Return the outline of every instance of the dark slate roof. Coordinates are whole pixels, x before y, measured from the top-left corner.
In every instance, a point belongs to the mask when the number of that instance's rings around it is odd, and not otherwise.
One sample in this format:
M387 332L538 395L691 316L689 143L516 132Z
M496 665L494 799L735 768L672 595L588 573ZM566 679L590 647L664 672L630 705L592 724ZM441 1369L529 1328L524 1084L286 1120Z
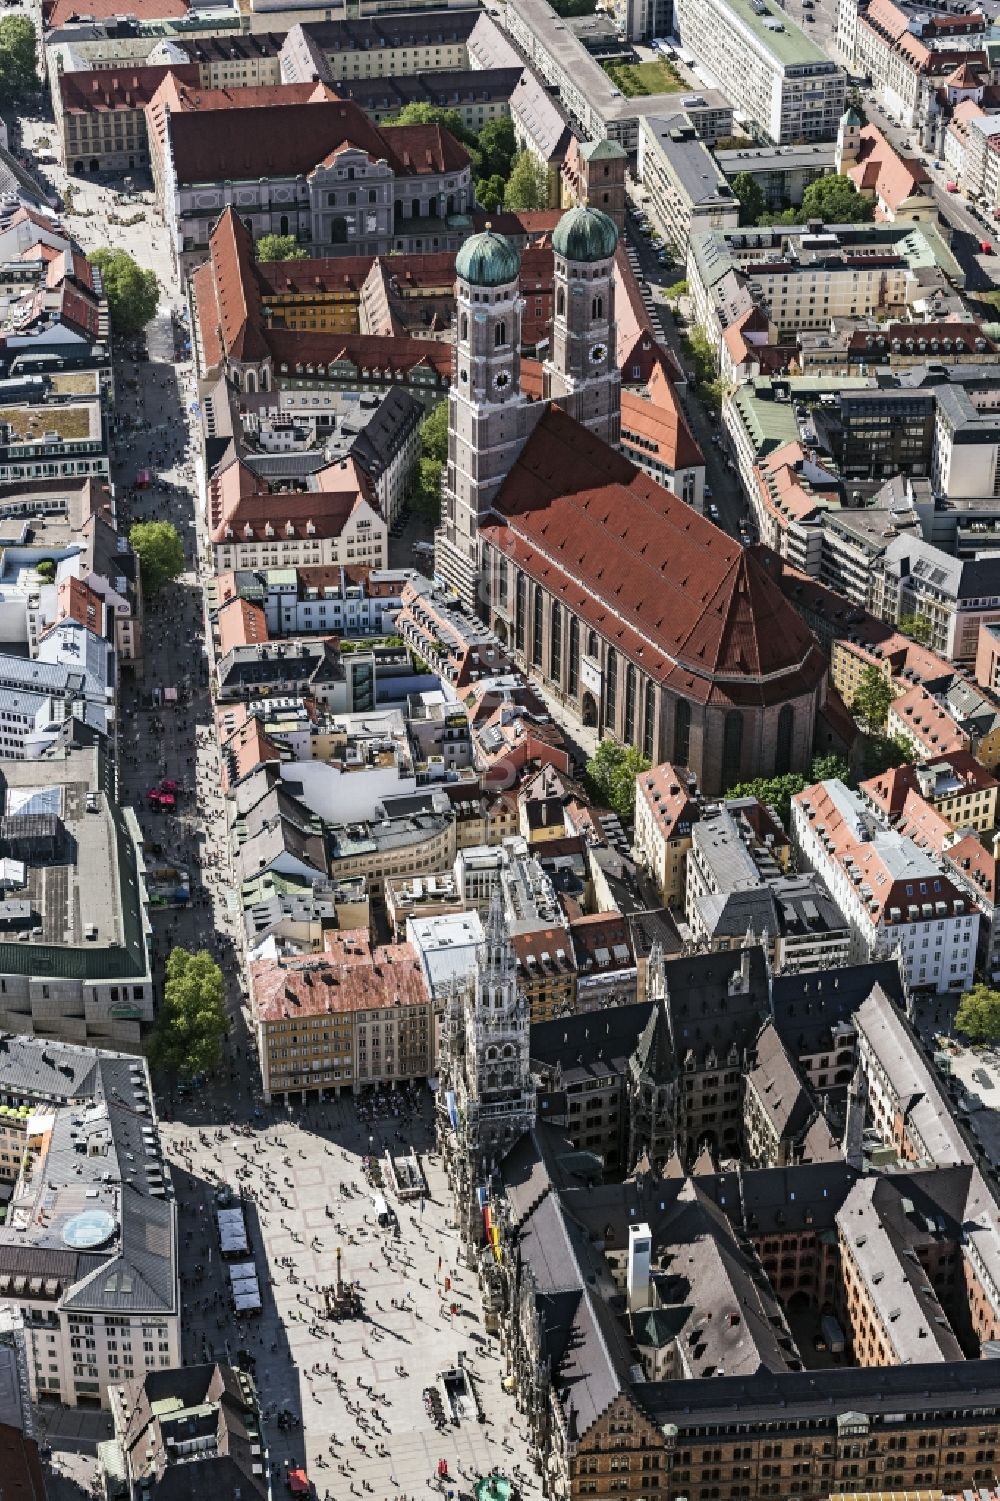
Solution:
M633 1387L633 1394L655 1422L675 1424L682 1435L695 1427L769 1422L788 1429L800 1419L826 1420L834 1432L838 1416L852 1411L877 1417L898 1413L947 1414L967 1403L983 1409L1000 1407L1000 1361L966 1361L865 1368L836 1366L828 1369L785 1373L761 1372L751 1377L641 1383Z
M578 1014L532 1025L530 1035L531 1062L541 1068L561 1067L564 1082L570 1082L579 1072L587 1073L592 1062L601 1059L621 1071L637 1043L652 1009L651 1002L639 1002L599 1011Z
M904 999L902 979L895 959L875 963L850 965L827 971L802 975L780 974L773 977L771 993L774 1024L787 1048L796 1056L830 1047L832 1040L831 1029L839 1023L853 1026L852 1015L876 985L880 985L894 1003L902 1004Z

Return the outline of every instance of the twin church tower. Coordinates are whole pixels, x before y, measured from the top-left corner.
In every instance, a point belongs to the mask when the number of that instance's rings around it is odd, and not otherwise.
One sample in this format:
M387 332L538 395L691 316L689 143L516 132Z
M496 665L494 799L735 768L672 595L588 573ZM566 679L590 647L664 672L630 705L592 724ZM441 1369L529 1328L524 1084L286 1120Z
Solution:
M465 240L456 257L455 361L449 399L449 448L440 528L435 541L435 570L469 608L477 611L476 583L479 566L478 527L490 513L504 481L550 401L612 446L618 444L620 425L620 377L615 346L614 259L619 234L611 217L594 208L580 205L563 214L552 234L554 266L553 310L550 352L542 367L542 401L534 400L522 389L520 350L523 300L520 283L520 255L510 241L490 228Z

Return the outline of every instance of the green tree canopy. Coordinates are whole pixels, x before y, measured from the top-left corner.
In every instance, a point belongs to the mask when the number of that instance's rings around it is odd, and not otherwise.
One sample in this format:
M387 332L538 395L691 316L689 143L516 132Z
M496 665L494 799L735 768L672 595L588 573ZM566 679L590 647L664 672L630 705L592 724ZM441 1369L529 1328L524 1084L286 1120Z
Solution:
M439 124L458 140L467 146L475 145L475 136L465 125L459 110L435 106L419 101L414 101L404 106L397 114L384 122L388 125L416 125Z
M724 796L728 799L753 797L763 804L775 809L781 822L787 826L790 818L790 800L807 785L806 777L797 773L787 773L782 775L769 778L757 778L731 786Z
M628 821L635 816L636 778L652 764L634 747L624 747L609 739L604 739L599 744L594 754L586 763L586 774L594 800L613 810L622 819Z
M975 1041L996 1041L1000 1036L1000 992L982 983L977 983L963 996L956 1013L956 1029Z
M152 1066L173 1076L188 1077L209 1072L218 1065L228 1027L222 970L205 949L192 953L182 948L173 948L166 964L163 1000L150 1043L149 1055Z
M801 206L796 212L797 222L804 223L812 219L818 219L829 225L871 221L874 217L874 200L861 197L851 179L834 174L830 174L815 180L806 188Z
M156 313L159 300L159 282L154 272L140 267L125 250L101 248L89 254L89 262L100 270L105 295L107 299L113 332L118 335L127 336L139 333Z
M27 15L15 14L0 18L0 107L7 108L38 87L37 60L37 42L35 26Z
M912 749L903 736L888 736L884 734L877 734L866 738L862 759L864 776L868 778L880 775L890 768L911 763L913 759Z
M732 192L740 204L740 225L755 225L765 213L766 209L765 195L754 177L749 172L740 172L732 182Z
M890 682L873 664L865 668L851 704L852 712L870 732L882 731L885 726L889 709L894 696Z
M438 461L424 457L419 460L411 487L411 502L415 510L421 515L435 522L440 518L441 504L441 484L444 466Z
M184 570L185 558L182 540L175 526L165 521L136 522L129 531L129 541L140 562L143 591L149 599Z
M687 296L689 289L687 280L682 279L672 284L664 290L665 297L671 300L678 300L683 297Z
M847 781L849 774L849 766L841 757L833 753L828 753L814 757L811 769L811 778L814 783L827 780L836 779Z
M517 144L513 124L508 116L488 120L479 131L477 141L480 163L480 171L484 180L496 175L507 178L517 153Z
M420 430L421 451L424 457L442 464L446 463L448 455L448 399L443 399L434 406L422 422Z
M490 213L496 212L502 209L507 182L506 176L496 174L491 176L478 179L475 184L475 190L476 200L483 210Z
M904 614L899 617L898 624L899 630L911 639L922 644L928 643L931 639L933 632L930 622L923 617L915 614Z
M276 262L306 258L306 252L297 242L295 236L269 233L262 236L256 241L255 251L258 262Z
M50 583L54 580L56 572L56 566L54 561L50 559L45 559L36 564L35 570L39 578L46 582Z
M513 163L504 196L504 205L507 210L522 211L545 210L548 206L549 187L547 170L530 151L525 150L518 155Z

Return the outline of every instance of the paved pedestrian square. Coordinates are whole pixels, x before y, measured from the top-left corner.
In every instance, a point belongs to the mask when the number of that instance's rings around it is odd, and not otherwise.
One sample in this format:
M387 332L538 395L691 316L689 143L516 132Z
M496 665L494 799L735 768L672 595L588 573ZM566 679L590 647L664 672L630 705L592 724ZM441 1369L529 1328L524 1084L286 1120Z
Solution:
M276 1481L288 1466L304 1463L321 1496L416 1497L430 1490L467 1496L475 1479L498 1468L519 1480L524 1496L540 1495L512 1398L502 1391L498 1342L484 1333L476 1277L458 1261L459 1244L443 1172L433 1153L430 1091L415 1090L398 1098L411 1101L410 1117L362 1118L352 1099L311 1107L292 1118L257 1122L249 1135L171 1121L163 1129L167 1157L175 1164L180 1210L186 1361L233 1357L243 1348L254 1357ZM246 1196L247 1216L265 1304L262 1316L236 1322L229 1311L226 1264L220 1260L213 1219L215 1188L222 1182ZM396 1131L418 1144L430 1191L422 1213L418 1201L396 1202L387 1187L372 1188L363 1172L370 1134L378 1151L397 1145ZM423 1393L461 1359L469 1371L485 1417L435 1427ZM322 1289L336 1281L336 1248L341 1248L344 1277L359 1284L364 1317L338 1322L324 1318ZM398 1219L398 1234L376 1223L374 1192L384 1193ZM445 1458L451 1481L439 1481L436 1466ZM278 1425L288 1413L302 1426Z

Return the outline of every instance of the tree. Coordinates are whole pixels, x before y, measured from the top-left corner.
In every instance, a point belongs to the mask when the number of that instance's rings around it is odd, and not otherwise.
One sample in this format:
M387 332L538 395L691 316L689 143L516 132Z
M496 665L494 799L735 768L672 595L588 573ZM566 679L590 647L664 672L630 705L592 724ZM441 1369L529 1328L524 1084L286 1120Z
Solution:
M520 153L513 163L504 196L504 207L509 210L522 211L545 210L548 206L549 192L548 173L543 164L530 152L526 150Z
M459 111L431 105L425 102L414 101L404 106L395 116L383 122L387 125L429 125L438 124L466 146L475 145L476 137L465 125Z
M671 301L677 301L682 298L687 296L689 291L688 282L682 279L672 284L664 290L664 296Z
M866 738L862 759L863 773L865 778L877 777L890 768L911 763L913 759L912 748L904 737L878 734Z
M478 133L477 146L480 158L480 170L484 180L497 175L506 180L517 154L517 144L513 124L509 117L498 117L486 122Z
M732 786L726 793L726 799L753 797L766 806L773 807L782 823L787 826L790 818L790 808L791 798L803 790L806 785L806 777L797 773L786 773L772 778L758 778Z
M594 754L586 763L586 774L592 795L597 802L612 809L622 820L629 821L635 816L636 777L649 768L651 763L634 747L624 747L609 739L604 739L599 744Z
M35 570L38 577L45 583L50 583L54 581L56 572L56 566L54 561L50 559L44 559L37 564Z
M828 753L814 757L811 768L810 775L812 783L834 779L845 781L849 778L850 770L848 764L839 756L833 753Z
M104 291L107 298L112 328L115 334L127 336L139 333L156 313L159 299L159 283L155 273L140 267L130 254L120 249L102 248L90 253L89 260L100 272Z
M143 589L147 597L152 597L184 570L185 558L181 537L173 523L161 521L135 523L130 529L129 541L140 562Z
M257 240L255 249L258 262L278 262L306 258L306 251L297 242L293 235L265 234Z
M26 15L13 15L0 18L0 107L9 107L38 87L37 60L37 38L33 22Z
M205 949L192 953L179 947L172 950L166 964L163 1001L150 1044L150 1061L154 1067L171 1075L190 1078L211 1071L220 1063L223 1041L228 1030L224 982L221 969Z
M747 172L740 172L733 181L731 190L740 203L740 225L755 225L765 214L767 205L763 191L753 176Z
M420 437L422 455L443 465L448 459L448 401L444 398L430 411L421 424Z
M439 462L425 457L419 460L411 492L411 502L416 511L436 523L440 518L441 500L441 484L444 465Z
M797 222L802 223L817 219L828 225L871 221L874 217L874 200L861 197L851 179L835 174L830 174L815 180L806 188L801 206L796 213Z
M995 990L980 982L976 984L962 997L956 1013L955 1024L958 1031L976 1041L996 1041L1000 1036L1000 991Z
M481 178L476 181L475 188L475 194L477 202L484 211L491 213L499 211L503 206L507 181L506 177L498 174L485 178Z
M861 720L868 731L882 731L886 724L888 712L894 696L890 682L873 664L865 668L851 706L852 714Z
M922 644L926 644L931 640L933 629L930 623L926 618L913 614L905 614L900 616L898 623L899 630L911 639Z

